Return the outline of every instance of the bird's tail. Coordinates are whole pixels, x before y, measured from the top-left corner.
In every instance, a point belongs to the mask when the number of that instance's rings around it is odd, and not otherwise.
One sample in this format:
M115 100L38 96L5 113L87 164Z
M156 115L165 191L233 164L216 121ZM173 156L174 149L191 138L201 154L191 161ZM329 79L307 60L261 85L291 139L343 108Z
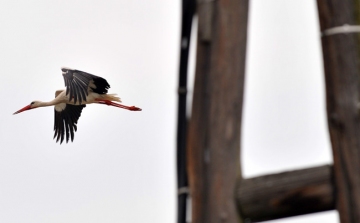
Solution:
M105 100L120 102L121 102L121 99L115 94L104 94L106 95L101 95L104 97L101 97Z

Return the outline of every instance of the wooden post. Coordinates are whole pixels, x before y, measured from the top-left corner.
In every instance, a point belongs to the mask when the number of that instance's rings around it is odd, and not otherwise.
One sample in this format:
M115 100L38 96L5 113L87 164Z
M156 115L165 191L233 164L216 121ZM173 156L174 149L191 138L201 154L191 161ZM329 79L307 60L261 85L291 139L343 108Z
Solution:
M354 33L340 33L338 34L322 36L322 43L326 84L326 94L328 121L334 160L334 169L336 192L336 205L342 223L356 223L360 222L360 123L359 100L360 87L359 84L360 79L359 64L360 64L358 34ZM331 28L341 26L345 24L354 25L359 25L359 0L318 0L318 5L321 30L322 33Z
M242 222L237 211L235 193L237 179L240 175L240 133L243 93L248 10L248 0L199 0L197 6L199 18L199 28L195 85L192 115L189 126L188 147L187 153L188 157L188 169L190 189L192 200L192 223L235 223Z
M177 140L177 184L178 188L177 217L177 223L185 223L187 214L186 213L187 195L188 197L188 179L186 169L186 151L187 121L186 115L187 93L187 79L188 63L191 33L193 17L195 12L195 0L182 0L182 17L180 50L179 78L179 84L178 92L179 96L178 107Z

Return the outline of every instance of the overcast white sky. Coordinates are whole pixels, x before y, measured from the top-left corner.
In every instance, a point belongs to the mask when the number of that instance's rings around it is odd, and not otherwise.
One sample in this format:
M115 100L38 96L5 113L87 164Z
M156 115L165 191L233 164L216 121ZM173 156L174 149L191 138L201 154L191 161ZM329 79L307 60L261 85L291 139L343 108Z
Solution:
M89 1L1 0L0 5L0 61L2 69L0 87L3 105L0 111L0 222L19 223L27 222L32 223L124 222L129 223L149 222L164 223L175 222L175 168L176 92L179 51L180 19L180 1L159 0L115 1ZM251 0L243 137L243 172L245 177L331 163L332 161L325 116L323 73L315 0ZM53 141L53 108L41 108L13 116L12 113L35 100L51 100L56 90L64 88L60 66L76 68L106 78L111 86L110 93L118 93L125 104L141 107L143 112L132 112L101 105L89 105L83 111L73 143L60 145ZM298 223L338 222L336 211L271 222Z

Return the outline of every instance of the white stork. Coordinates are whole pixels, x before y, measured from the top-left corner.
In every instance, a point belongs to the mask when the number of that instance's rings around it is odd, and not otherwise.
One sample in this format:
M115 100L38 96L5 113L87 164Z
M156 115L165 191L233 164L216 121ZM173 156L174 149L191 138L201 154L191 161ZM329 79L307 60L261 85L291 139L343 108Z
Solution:
M55 94L55 99L49 102L35 101L32 102L28 105L14 113L15 114L32 109L42 107L51 106L55 106L54 139L56 136L56 142L60 141L60 145L66 136L66 143L68 143L70 136L72 142L74 138L74 134L77 130L77 122L81 114L83 108L88 104L95 103L113 106L133 111L141 111L140 108L133 106L126 106L112 101L121 102L120 98L115 95L117 94L107 94L108 90L110 86L106 80L100 77L81 71L73 69L62 67L62 73L65 82L66 90L57 90Z

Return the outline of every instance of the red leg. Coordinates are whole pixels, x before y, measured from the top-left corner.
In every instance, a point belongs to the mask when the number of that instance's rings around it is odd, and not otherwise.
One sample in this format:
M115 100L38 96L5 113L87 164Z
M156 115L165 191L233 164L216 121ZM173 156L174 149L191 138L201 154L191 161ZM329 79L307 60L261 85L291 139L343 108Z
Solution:
M128 106L116 103L108 100L96 99L95 99L99 104L103 104L116 107L126 109L132 111L140 111L143 109L133 106Z

